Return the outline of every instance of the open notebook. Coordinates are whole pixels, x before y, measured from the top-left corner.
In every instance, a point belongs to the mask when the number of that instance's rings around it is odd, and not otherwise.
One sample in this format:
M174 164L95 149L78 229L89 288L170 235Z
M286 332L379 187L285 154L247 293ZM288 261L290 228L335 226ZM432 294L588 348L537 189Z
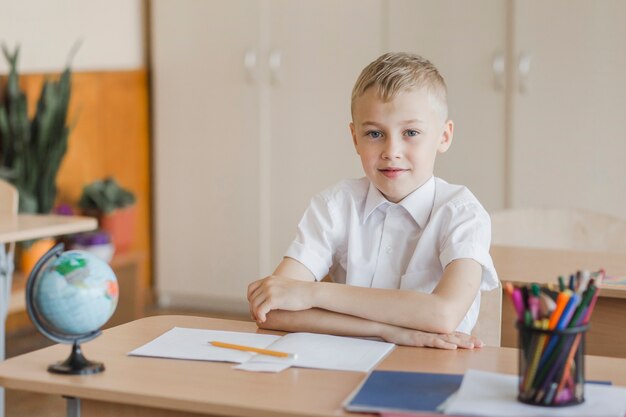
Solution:
M370 340L309 333L291 333L281 336L262 334L186 328L175 327L152 341L130 352L129 355L181 359L231 362L241 364L234 368L251 371L278 372L292 366L310 368L368 372L396 346L394 344ZM296 358L288 359L211 346L210 341L218 341L297 354Z

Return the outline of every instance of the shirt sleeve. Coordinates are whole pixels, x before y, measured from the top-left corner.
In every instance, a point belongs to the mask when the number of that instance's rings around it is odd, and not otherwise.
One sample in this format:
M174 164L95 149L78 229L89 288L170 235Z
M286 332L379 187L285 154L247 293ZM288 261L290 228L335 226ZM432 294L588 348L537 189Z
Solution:
M299 223L296 237L288 248L285 256L295 259L309 269L318 281L322 279L327 275L332 264L334 254L337 246L336 241L340 232L334 211L331 206L331 202L327 196L320 194L313 198Z
M456 259L467 258L476 260L482 267L481 290L488 291L498 287L498 278L489 251L491 240L491 223L489 215L478 202L467 202L462 204L449 206L449 223L442 240L440 255L440 261L444 269L451 262Z

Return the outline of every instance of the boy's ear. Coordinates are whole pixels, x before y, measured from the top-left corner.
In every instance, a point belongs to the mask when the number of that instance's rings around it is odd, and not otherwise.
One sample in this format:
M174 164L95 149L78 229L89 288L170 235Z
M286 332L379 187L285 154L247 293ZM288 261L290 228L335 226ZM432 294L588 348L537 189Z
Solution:
M454 123L450 120L446 120L443 131L440 138L440 142L437 149L439 153L444 153L448 150L451 145L453 137Z
M357 153L358 155L359 153L357 143L355 128L354 123L352 122L350 122L349 126L351 133L353 141L353 144Z

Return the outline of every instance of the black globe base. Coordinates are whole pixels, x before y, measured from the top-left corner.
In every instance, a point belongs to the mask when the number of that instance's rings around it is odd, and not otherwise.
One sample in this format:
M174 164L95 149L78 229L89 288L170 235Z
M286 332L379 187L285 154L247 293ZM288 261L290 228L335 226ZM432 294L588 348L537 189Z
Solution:
M64 361L53 364L48 367L48 371L52 373L79 375L93 374L101 372L105 370L104 364L99 362L93 362L85 358L78 343L74 343L72 347L72 351L69 357Z

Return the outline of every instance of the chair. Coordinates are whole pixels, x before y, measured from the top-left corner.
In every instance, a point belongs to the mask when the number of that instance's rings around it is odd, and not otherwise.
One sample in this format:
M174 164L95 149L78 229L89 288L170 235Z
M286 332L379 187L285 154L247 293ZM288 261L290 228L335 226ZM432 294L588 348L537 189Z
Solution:
M490 291L483 291L481 294L481 303L477 322L471 334L482 340L486 345L490 346L501 347L502 301L502 286L498 281L498 288Z
M552 249L595 251L604 251L626 253L626 221L607 215L578 209L540 208L527 208L523 209L509 209L491 213L492 227L492 245L515 246Z
M12 184L0 179L0 218L8 218L16 216L18 212L18 191ZM5 268L7 272L12 272L13 268L13 259L15 246L14 242L8 244L9 248L8 252L2 250L0 254L1 261L0 268Z
M0 179L0 218L10 218L16 216L18 212L18 191L14 186L7 182ZM15 250L15 242L11 242L7 244L0 242L0 271L0 277L2 281L0 284L6 286L5 291L7 298L11 289L9 285L11 281L9 277L11 277L13 272L13 262ZM0 316L0 320L4 320L6 315L3 307L8 304L8 298L5 300L0 300L1 307ZM6 250L6 244L9 250Z
M14 186L9 183L5 181L0 179L0 217L11 216L11 217L17 214L18 210L18 194L17 190Z

